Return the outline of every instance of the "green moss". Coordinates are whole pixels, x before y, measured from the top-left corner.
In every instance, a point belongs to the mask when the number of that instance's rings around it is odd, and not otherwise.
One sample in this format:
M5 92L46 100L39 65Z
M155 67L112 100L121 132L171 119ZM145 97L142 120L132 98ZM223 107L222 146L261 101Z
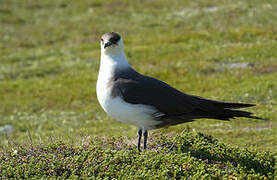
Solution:
M136 127L119 123L109 118L98 104L95 91L100 55L99 39L102 34L111 31L116 31L123 35L126 54L132 66L140 72L158 78L187 93L214 99L237 102L254 103L258 106L247 109L256 115L270 119L270 121L256 121L241 118L227 122L204 120L153 131L154 133L179 134L186 128L196 130L213 136L229 146L241 146L257 152L271 151L276 157L277 151L277 80L277 35L276 31L277 23L276 4L275 0L256 1L189 0L185 1L171 0L142 1L117 0L93 1L53 0L35 1L8 0L1 2L0 15L0 128L10 124L13 130L8 133L0 132L0 152L11 148L11 144L25 145L31 139L34 144L49 142L49 137L58 138L68 146L79 148L79 141L90 135L102 137L114 136L117 143L117 137L123 135L133 139L136 135ZM203 149L206 159L214 159L224 163L238 161L239 165L243 165L242 161L227 153L224 159L220 159L220 150L214 152ZM244 68L229 68L223 65L229 63L250 63L254 65ZM185 153L186 147L174 148L174 154ZM191 158L200 158L198 153L191 150ZM142 172L147 176L152 173L146 170ZM23 167L17 171L26 171ZM255 168L255 173L262 173ZM245 169L251 168L244 164Z
M191 178L196 179L205 178L236 178L243 179L247 178L254 179L273 179L276 163L273 155L269 153L265 152L250 151L246 149L229 146L209 136L194 132L185 132L179 135L170 137L156 133L156 141L150 143L150 150L143 152L138 152L135 147L127 144L124 138L99 139L95 138L89 138L82 146L76 146L57 141L43 145L27 147L16 147L8 150L0 156L1 163L0 172L2 178L39 178L43 177L52 178L74 178L113 178L135 179L156 178L169 179Z

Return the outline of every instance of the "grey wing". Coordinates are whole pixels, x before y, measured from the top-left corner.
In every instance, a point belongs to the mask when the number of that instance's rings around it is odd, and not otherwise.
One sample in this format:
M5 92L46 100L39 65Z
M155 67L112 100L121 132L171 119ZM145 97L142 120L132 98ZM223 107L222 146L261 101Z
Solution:
M163 82L153 78L145 76L140 75L134 79L130 79L120 78L115 81L115 89L120 96L126 101L133 104L143 104L153 106L157 109L164 115L160 117L162 122L161 126L177 124L192 121L198 118L210 118L224 120L228 120L235 117L248 117L253 118L249 112L237 110L233 110L235 109L252 106L255 106L251 104L233 103L229 103L218 101L211 100L183 93Z
M142 77L138 80L122 79L118 79L115 84L115 88L125 101L134 104L141 104L153 106L157 109L164 114L171 115L177 115L192 111L197 104L198 103L190 99L184 100L185 94L160 81L153 78L147 77Z

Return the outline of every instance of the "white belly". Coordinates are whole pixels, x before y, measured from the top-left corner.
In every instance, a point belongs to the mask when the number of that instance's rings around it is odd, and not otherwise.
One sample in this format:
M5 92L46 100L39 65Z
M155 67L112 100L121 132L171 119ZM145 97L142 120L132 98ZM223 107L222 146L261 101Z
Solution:
M105 111L108 114L113 118L121 122L135 125L139 128L148 129L152 129L156 126L155 125L159 124L159 121L155 120L154 117L155 113L157 115L158 110L151 106L139 104L133 104L125 102L120 96L113 98L110 96L110 92L111 88L104 85L102 85L106 83L100 82L102 83L97 82L97 97L99 102L101 106Z
M113 118L119 121L135 125L139 128L147 129L151 129L155 127L155 125L159 124L159 121L155 120L154 114L156 116L160 115L159 114L157 109L151 106L139 104L133 104L125 102L121 97L114 97L116 98L111 97L111 90L112 86L109 81L112 79L115 72L121 69L126 68L131 68L128 63L123 52L121 55L113 56L106 56L105 54L101 54L101 63L98 76L97 85L97 97L99 102L101 106L105 111L108 114Z

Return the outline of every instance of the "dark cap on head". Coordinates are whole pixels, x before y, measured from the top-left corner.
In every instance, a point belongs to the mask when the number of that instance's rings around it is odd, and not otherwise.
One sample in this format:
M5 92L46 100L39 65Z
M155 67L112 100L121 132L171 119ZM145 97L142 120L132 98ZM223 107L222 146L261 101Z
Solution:
M111 32L104 34L101 39L101 40L105 40L110 42L114 44L116 44L120 39L121 38L119 34L114 32Z

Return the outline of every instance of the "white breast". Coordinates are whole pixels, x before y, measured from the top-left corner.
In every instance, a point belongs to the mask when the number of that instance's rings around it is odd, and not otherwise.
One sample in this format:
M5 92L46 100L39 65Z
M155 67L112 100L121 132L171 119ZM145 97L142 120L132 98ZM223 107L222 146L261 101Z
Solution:
M154 119L154 114L157 115L158 110L151 106L147 105L137 104L133 104L125 102L122 98L118 96L113 98L111 95L112 85L113 84L109 84L113 74L116 64L117 63L110 63L106 58L106 62L101 60L101 64L99 72L97 83L97 97L100 104L104 111L108 114L113 118L121 122L135 125L140 128L151 129L160 122Z
M154 119L154 115L157 115L157 111L154 107L146 105L138 104L133 104L125 102L122 98L118 96L114 98L111 97L111 87L108 87L98 79L97 86L97 97L99 102L101 106L107 114L108 114L113 118L121 122L125 123L132 124L140 128L147 129L153 129L155 125L159 123L158 121Z

